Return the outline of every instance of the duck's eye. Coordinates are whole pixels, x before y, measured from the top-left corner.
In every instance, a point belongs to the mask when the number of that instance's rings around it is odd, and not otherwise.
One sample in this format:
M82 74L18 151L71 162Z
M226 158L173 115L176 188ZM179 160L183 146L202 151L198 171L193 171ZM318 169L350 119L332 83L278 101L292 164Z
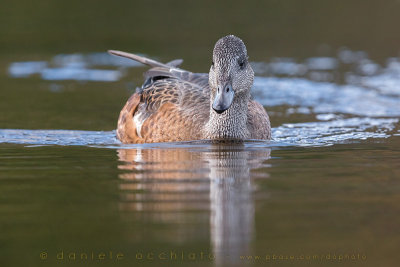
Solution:
M245 64L244 60L239 60L238 64L239 64L240 69L243 69L245 65Z

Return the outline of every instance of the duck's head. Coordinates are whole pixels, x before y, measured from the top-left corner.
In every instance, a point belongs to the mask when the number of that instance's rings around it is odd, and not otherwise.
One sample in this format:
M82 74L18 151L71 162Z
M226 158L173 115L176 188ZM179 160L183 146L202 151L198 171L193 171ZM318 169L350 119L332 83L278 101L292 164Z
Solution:
M211 91L212 107L214 111L220 114L229 109L235 98L240 98L248 95L252 86L254 78L254 73L248 61L247 48L241 39L233 35L228 35L218 40L214 47L213 54L212 63L209 74L209 84L212 90Z

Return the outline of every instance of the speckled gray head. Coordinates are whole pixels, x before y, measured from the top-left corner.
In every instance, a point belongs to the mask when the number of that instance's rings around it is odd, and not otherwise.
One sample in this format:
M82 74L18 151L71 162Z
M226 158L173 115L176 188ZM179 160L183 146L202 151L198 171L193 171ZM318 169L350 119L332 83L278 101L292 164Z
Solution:
M235 100L240 100L240 98L246 98L250 93L250 89L253 83L254 77L254 73L248 61L247 49L243 41L239 38L233 35L228 35L218 40L214 47L212 63L209 75L209 84L212 90L212 94L211 98L213 102L212 107L214 111L220 114L229 108Z

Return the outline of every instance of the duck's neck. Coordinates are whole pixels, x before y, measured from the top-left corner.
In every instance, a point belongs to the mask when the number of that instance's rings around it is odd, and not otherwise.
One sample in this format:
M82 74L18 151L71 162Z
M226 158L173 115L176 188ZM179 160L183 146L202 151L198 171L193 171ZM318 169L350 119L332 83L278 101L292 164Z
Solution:
M250 94L247 92L243 92L236 95L229 109L221 114L215 112L212 107L213 97L210 100L210 115L209 120L205 128L205 134L207 139L245 139L249 138L249 134L247 124L248 102L250 98Z

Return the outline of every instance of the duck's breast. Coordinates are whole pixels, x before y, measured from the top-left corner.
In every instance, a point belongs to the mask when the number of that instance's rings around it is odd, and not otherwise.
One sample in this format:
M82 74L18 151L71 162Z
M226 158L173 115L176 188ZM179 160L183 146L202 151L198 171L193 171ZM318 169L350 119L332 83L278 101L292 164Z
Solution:
M248 104L248 119L247 126L250 134L250 138L253 139L263 140L267 140L271 139L271 129L269 117L266 111L262 105L254 100L250 100Z

